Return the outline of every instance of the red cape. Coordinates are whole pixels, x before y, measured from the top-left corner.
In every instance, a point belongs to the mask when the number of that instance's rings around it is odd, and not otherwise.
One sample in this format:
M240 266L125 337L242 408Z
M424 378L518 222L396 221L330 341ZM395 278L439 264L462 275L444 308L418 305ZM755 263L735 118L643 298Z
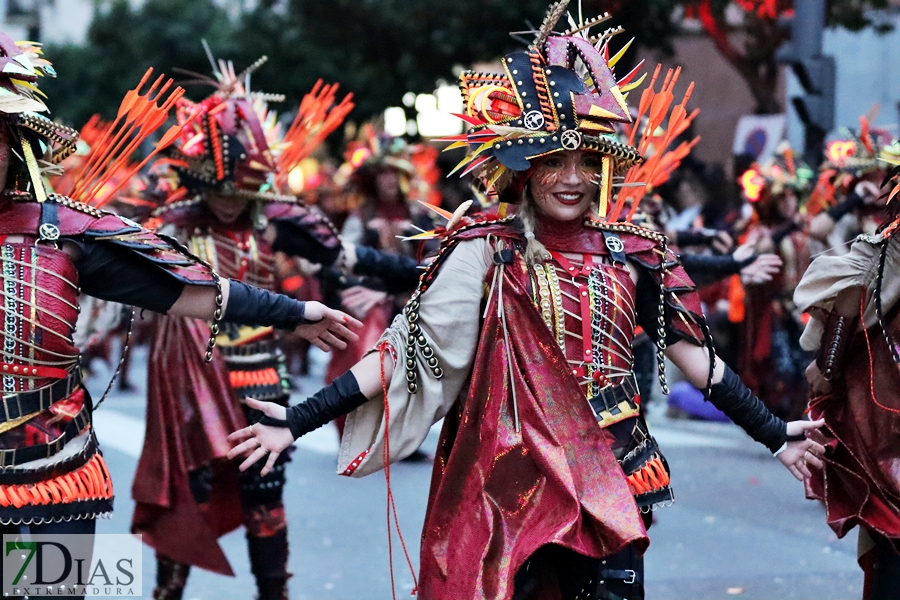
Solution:
M813 398L810 402L810 414L813 419L826 418L820 441L826 445L825 466L820 470L812 470L813 477L807 481L807 496L825 502L826 520L838 536L842 537L857 525L865 526L895 540L900 538L900 394L900 374L880 328L876 326L869 330L870 351L863 333L857 333L848 349L842 379L835 382L833 392L828 396ZM900 323L900 311L895 311L894 318L888 321L889 331L896 332Z
M143 541L170 559L226 575L234 573L217 541L218 537L239 527L243 521L237 486L236 469L217 469L209 504L202 507L195 503L189 486L188 475L190 470L211 462L225 465L225 456L229 447L225 439L228 434L247 425L238 400L231 388L223 360L216 350L211 364L203 364L210 327L204 322L190 319L168 317L158 319L150 351L148 382L148 401L145 440L132 489L136 504L131 531L143 534Z
M452 598L481 599L507 599L512 596L515 572L541 546L552 542L591 557L607 556L634 542L642 553L650 543L623 472L609 448L610 437L597 423L555 340L531 300L528 275L518 254L513 263L504 266L502 296L511 351L504 344L503 323L497 312L501 296L495 289L480 335L467 393L446 418L437 455L422 540L419 597L424 600ZM513 386L521 431L516 432L513 407Z

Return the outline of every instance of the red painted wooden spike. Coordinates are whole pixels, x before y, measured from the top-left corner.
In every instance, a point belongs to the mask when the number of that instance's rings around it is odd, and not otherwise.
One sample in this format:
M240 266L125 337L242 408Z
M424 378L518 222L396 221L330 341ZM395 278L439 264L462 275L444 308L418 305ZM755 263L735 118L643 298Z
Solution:
M486 124L486 121L483 121L477 118L462 114L455 113L451 113L452 115L457 117L467 122L472 125L477 126Z
M476 159L461 173L460 178L468 174L492 158L492 156L488 155Z
M634 78L640 71L646 59L642 59L635 68L626 75L620 80L616 83L620 88L626 85L631 82Z

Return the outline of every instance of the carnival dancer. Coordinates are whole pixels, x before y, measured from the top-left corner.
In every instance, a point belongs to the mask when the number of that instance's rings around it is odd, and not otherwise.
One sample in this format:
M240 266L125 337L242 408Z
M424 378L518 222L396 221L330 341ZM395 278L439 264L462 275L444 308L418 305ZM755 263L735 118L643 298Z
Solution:
M399 255L409 254L409 246L402 243L398 237L411 235L414 215L407 198L408 185L415 173L414 165L409 160L409 148L403 140L384 134L376 134L370 123L363 127L363 140L349 144L346 154L349 159L339 170L339 174L349 167L353 168L345 187L348 194L355 199L357 206L344 222L340 237L344 244L375 249L384 253ZM403 295L398 303L394 301L395 286L389 281L376 276L363 279L346 275L346 268L344 272L326 271L325 288L332 294L340 293L340 305L364 323L359 340L340 356L332 356L325 377L326 384L348 369L372 348L403 304ZM340 431L342 424L340 419L337 423Z
M807 483L807 496L825 502L827 522L840 538L859 525L859 563L864 572L864 600L886 600L896 598L900 585L900 463L900 359L896 332L900 326L900 246L895 237L900 221L896 195L900 190L900 170L893 170L893 189L879 196L889 199L889 220L877 235L861 234L844 255L815 258L796 290L794 298L799 308L812 316L800 340L804 348L817 355L806 371L810 386L809 410L812 417L826 421L819 438L825 446L824 469L814 471Z
M845 253L844 243L849 243L859 233L873 234L884 222L884 200L879 191L887 173L887 164L879 159L884 155L898 154L894 141L887 131L870 127L867 117L861 116L859 130L841 138L830 141L825 147L825 160L820 167L818 180L810 198L808 209L811 216L809 235L828 249L833 245L836 254Z
M265 477L257 469L241 474L224 458L228 449L226 434L241 423L254 423L261 415L243 403L249 397L286 404L289 396L286 365L272 326L223 327L210 365L203 365L193 354L210 334L208 324L197 319L159 319L149 352L147 433L132 490L136 505L132 526L157 553L156 599L181 598L191 565L231 576L233 572L216 538L244 524L249 556L261 600L287 598L288 531L282 499L287 454ZM273 252L296 255L291 242L300 224L311 220L325 229L328 239L337 240L336 235L294 196L275 193L288 173L342 122L352 106L349 98L336 102L336 86L318 84L302 102L298 114L278 144L271 134L275 119L262 102L279 98L247 89L248 74L264 62L258 61L242 74L236 74L229 63L219 62L213 78L198 76L216 91L198 104L179 99L176 113L183 133L154 169L169 167L171 179L170 201L154 214L161 227L226 277L266 289L275 289Z
M249 453L242 469L265 458L267 473L295 438L349 411L339 459L340 474L366 476L414 451L437 419L444 418L422 539L418 595L422 599L643 598L642 555L648 544L642 511L672 499L667 466L645 423L631 367L631 343L637 323L655 335L661 357L666 354L736 422L775 453L798 478L807 473L803 454L819 449L802 435L818 423L786 423L770 414L729 369L713 357L694 288L660 234L620 221L622 204L610 202L615 177L641 160L639 151L614 139L612 123L631 120L622 95L635 86L632 74L617 81L611 68L621 55L607 59L608 32L591 38L587 30L605 18L573 23L567 32L550 35L567 3L554 3L529 49L505 55L502 74L464 72L460 78L470 131L453 140L475 149L462 163L470 171L478 168L503 201L521 203L517 216L451 220L438 255L402 314L384 334L377 350L304 403L287 409L271 403L252 403L266 414L262 422L232 434L232 457ZM655 105L661 114L671 108L671 72ZM673 108L672 132L684 110L683 105ZM648 89L644 108L656 94Z
M47 192L40 169L56 165L74 149L78 133L37 114L47 110L37 89L38 75L55 74L36 46L27 42L17 44L0 32L0 191L0 274L3 321L0 378L4 390L0 418L0 533L17 535L26 525L32 534L94 533L96 517L113 509L113 485L92 427L93 402L81 382L80 357L73 341L80 292L164 314L210 320L212 332L224 323L249 323L297 331L316 343L339 347L355 337L346 326L358 325L351 317L317 303L303 303L218 276L217 272L180 246L130 221L76 200L89 200L116 173L116 165L163 122L171 100L184 92L178 87L165 94L172 84L161 77L147 90L146 78L129 94L131 110L112 133L122 144L97 161L92 173L71 183L80 190L75 198ZM199 360L214 353L212 336L197 350Z
M811 357L799 347L799 337L803 327L802 314L793 303L793 291L810 263L809 236L805 230L805 216L799 211L811 187L812 171L803 164L795 164L792 151L788 146L782 145L775 159L763 165L755 165L740 177L745 198L753 205L754 217L745 235L746 240L753 243L757 252L775 252L783 264L781 272L768 282L743 282L743 318L738 371L742 379L774 413L784 418L799 418L805 410L807 391L803 372Z

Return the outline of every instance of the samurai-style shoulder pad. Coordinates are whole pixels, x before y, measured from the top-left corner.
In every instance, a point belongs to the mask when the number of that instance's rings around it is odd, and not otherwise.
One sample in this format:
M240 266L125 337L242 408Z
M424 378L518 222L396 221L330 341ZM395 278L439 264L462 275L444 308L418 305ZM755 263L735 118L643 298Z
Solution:
M311 213L311 209L298 201L270 201L263 204L262 213L267 219L274 220L279 220L302 219Z
M107 233L88 230L83 237L99 243L109 243L129 250L168 272L182 283L194 285L215 285L215 280L211 266L192 254L174 238L143 228L139 228L135 231L123 233Z
M436 275L441 265L455 246L462 241L492 236L513 241L519 240L522 234L509 226L515 219L514 215L501 218L487 218L479 215L473 218L467 218L449 232L444 232L441 245L434 260L430 263L420 278L420 283L412 297L416 297L425 291Z
M129 250L169 272L182 282L197 285L214 285L215 281L210 267L191 254L175 240L144 228L131 220L109 212L96 209L63 196L53 195L47 200L57 205L57 223L60 238L80 239L85 241L110 243ZM36 202L13 202L3 213L3 217L0 221L0 235L11 235L36 236L41 224L42 205Z

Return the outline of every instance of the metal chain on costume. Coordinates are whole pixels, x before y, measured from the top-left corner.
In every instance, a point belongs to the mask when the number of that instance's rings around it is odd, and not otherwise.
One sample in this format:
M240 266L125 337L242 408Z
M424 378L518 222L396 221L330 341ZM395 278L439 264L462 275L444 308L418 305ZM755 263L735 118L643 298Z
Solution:
M92 412L98 408L104 402L112 388L120 373L130 347L129 343L131 338L136 311L134 307L132 307L128 326L120 358L108 384L100 399L93 405Z
M707 381L705 390L704 391L704 397L708 400L711 393L712 382L716 365L716 355L711 332L705 318L702 322L701 326L709 355L710 361Z
M668 252L667 241L664 237L661 242L662 256L660 276L660 293L658 309L657 350L657 357L658 377L662 393L666 395L670 394L667 382L664 352L666 348L665 311L665 286L666 263Z
M224 303L220 277L214 270L211 270L211 274L215 283L217 292L215 300L216 302L216 308L213 314L213 320L210 326L210 335L205 356L205 362L209 364L212 360L213 353L216 343L216 338L219 332L219 327L223 314L223 303Z
M880 254L874 294L875 305L877 320L885 340L891 352L895 365L900 366L900 354L885 324L882 304L881 299L884 273L886 262L887 250L891 237L884 238ZM865 329L865 322L863 326Z

